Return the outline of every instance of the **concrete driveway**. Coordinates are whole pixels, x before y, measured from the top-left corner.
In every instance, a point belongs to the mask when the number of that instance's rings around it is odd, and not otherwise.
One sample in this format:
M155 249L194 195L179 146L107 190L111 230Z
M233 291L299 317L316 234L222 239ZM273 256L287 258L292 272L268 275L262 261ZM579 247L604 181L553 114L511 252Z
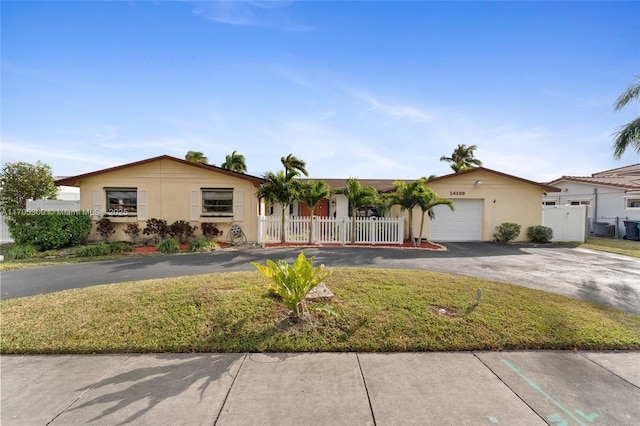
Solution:
M603 304L640 315L640 259L590 250L549 245L507 245L491 243L448 243L446 252L406 249L355 247L323 248L304 248L306 256L316 256L316 264L323 263L328 266L351 266L385 268L431 270L516 284ZM204 254L190 254L74 264L3 272L1 276L1 299L7 299L88 286L138 280L246 270L254 270L251 261L263 262L267 259L285 259L292 262L299 252L300 248L281 248L277 249L247 249L220 251Z

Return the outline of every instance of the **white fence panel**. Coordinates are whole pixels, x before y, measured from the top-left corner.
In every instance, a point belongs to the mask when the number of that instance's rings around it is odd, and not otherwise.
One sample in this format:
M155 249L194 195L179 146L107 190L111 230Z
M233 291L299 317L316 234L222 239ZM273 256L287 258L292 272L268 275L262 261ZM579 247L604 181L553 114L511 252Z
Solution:
M562 205L564 206L543 206L543 216L542 225L549 227L553 230L553 236L552 241L561 242L586 242L587 236L587 206Z
M7 223L5 222L5 218L4 214L0 213L0 243L9 243L14 241L11 237L8 227Z
M355 237L355 242L363 244L402 244L404 235L404 217L399 218L356 218ZM351 218L346 217L341 219L326 217L313 217L313 242L324 244L343 244L351 242ZM285 217L285 242L305 243L309 241L310 223L310 217ZM258 243L280 242L282 221L280 216L260 216L258 227Z

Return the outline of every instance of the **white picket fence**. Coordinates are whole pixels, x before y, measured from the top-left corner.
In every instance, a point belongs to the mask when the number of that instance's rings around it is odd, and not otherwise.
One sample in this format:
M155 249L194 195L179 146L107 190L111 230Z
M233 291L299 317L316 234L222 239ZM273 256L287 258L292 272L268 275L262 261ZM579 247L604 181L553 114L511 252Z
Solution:
M398 218L357 218L355 228L356 234L355 243L360 244L402 244L404 237L404 217ZM351 233L352 219L348 217L343 218L313 217L313 242L323 244L345 244L351 242ZM287 242L305 243L309 241L310 217L297 217L285 216L285 238ZM258 243L265 243L280 242L282 220L281 216L258 216Z

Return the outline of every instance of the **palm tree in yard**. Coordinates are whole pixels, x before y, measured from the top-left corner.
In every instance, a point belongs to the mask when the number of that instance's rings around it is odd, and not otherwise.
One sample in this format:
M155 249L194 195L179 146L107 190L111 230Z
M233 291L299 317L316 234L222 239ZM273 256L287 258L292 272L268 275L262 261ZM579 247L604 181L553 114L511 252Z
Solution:
M419 192L418 199L418 205L422 211L422 215L418 241L422 242L423 229L425 216L427 213L430 219L435 219L435 214L433 208L438 205L446 205L452 210L454 210L455 206L453 201L445 198L441 198L433 191L429 188L424 187L424 190Z
M282 209L281 214L281 242L285 244L285 211L286 207L296 200L297 196L296 186L292 180L295 175L287 175L283 170L276 173L272 172L266 172L263 177L265 181L258 189L257 194L258 198L264 198L268 203L272 204L279 203Z
M474 157L474 152L478 147L475 145L467 146L463 144L459 144L450 157L442 156L439 160L448 162L455 173L478 166L482 166L482 162Z
M226 156L225 162L221 164L221 168L232 171L240 173L246 173L247 169L244 155L238 153L235 149L231 154Z
M306 163L302 160L299 159L292 154L290 154L286 157L281 157L281 161L285 169L286 174L289 175L291 174L296 175L303 174L304 176L308 176L308 173L306 169Z
M614 145L613 143L614 157L619 160L628 147L633 146L640 155L640 117L638 117L620 128L615 134ZM616 111L620 110L633 101L640 101L640 75L635 76L636 81L627 87L627 88L618 98L614 107Z
M413 211L415 207L419 205L422 194L426 189L424 179L419 179L409 183L402 181L393 182L397 189L392 195L394 204L399 205L402 211L408 211L409 234L409 238L414 246L417 246L417 242L414 237L413 220Z
M208 159L202 152L196 151L188 151L186 155L185 156L185 160L191 162L197 163L208 164Z
M358 208L368 204L372 204L378 194L375 188L371 187L363 187L356 178L348 178L345 187L336 188L335 192L346 196L349 202L351 209L351 216L352 220L351 227L351 244L355 244L356 234L356 213Z
M323 181L317 181L315 182L307 181L298 183L298 197L302 202L306 203L310 210L309 235L309 244L313 244L313 220L314 216L313 213L315 208L321 200L329 197L331 192L328 184Z

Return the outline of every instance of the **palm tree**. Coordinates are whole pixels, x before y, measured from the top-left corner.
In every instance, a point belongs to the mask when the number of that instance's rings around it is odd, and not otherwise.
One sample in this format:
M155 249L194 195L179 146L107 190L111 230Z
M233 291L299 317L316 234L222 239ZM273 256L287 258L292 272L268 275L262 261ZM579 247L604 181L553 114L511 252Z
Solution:
M290 154L286 157L281 157L281 161L285 169L286 174L289 175L289 174L298 175L301 173L305 176L308 176L308 173L306 169L306 164L304 161L299 159L292 154Z
M635 150L640 154L640 116L620 128L615 134L614 144L613 147L615 159L620 159L628 147L635 146ZM619 96L614 107L617 112L625 107L630 101L640 101L640 75L635 76L636 81L628 86L626 90Z
M479 160L474 158L474 152L478 146L474 145L467 146L463 144L459 144L453 152L451 157L442 156L439 161L445 161L450 163L450 167L454 170L455 173L478 166L482 166L482 162Z
M297 192L298 190L298 198L305 203L306 203L310 210L309 233L309 244L313 244L313 217L314 219L313 211L320 201L329 197L331 192L328 184L323 181L317 181L315 182L307 181L305 182L299 182Z
M393 194L389 193L379 193L375 198L373 204L382 217L386 217L389 212L394 204L395 204L393 198Z
M201 152L197 151L188 151L186 155L185 156L185 160L191 162L197 163L208 164L208 160L206 156Z
M372 204L377 194L376 188L370 187L363 187L356 178L348 178L345 187L336 188L335 193L343 194L347 197L351 210L351 216L352 220L351 227L351 244L355 244L356 232L356 214L357 208L367 204Z
M226 156L225 162L221 164L221 168L232 171L240 173L246 173L247 169L244 156L240 154L239 155L235 149L231 154Z
M456 207L453 201L449 199L441 198L434 192L429 188L425 188L420 194L418 198L418 205L422 211L422 215L420 228L419 235L419 241L422 241L423 230L425 215L427 213L430 219L435 219L435 212L431 209L438 205L444 205L449 206L452 211Z
M270 172L266 172L263 177L265 181L258 189L257 194L258 198L264 198L270 204L280 203L282 209L281 214L281 219L282 223L281 230L281 242L286 243L285 232L285 208L293 202L297 197L296 185L291 181L295 174L287 175L283 170L276 173Z
M397 189L392 195L394 204L400 205L402 211L408 210L409 234L409 238L414 246L417 246L417 242L414 237L413 222L413 209L418 206L423 192L425 191L425 179L419 179L409 183L402 181L393 182Z

